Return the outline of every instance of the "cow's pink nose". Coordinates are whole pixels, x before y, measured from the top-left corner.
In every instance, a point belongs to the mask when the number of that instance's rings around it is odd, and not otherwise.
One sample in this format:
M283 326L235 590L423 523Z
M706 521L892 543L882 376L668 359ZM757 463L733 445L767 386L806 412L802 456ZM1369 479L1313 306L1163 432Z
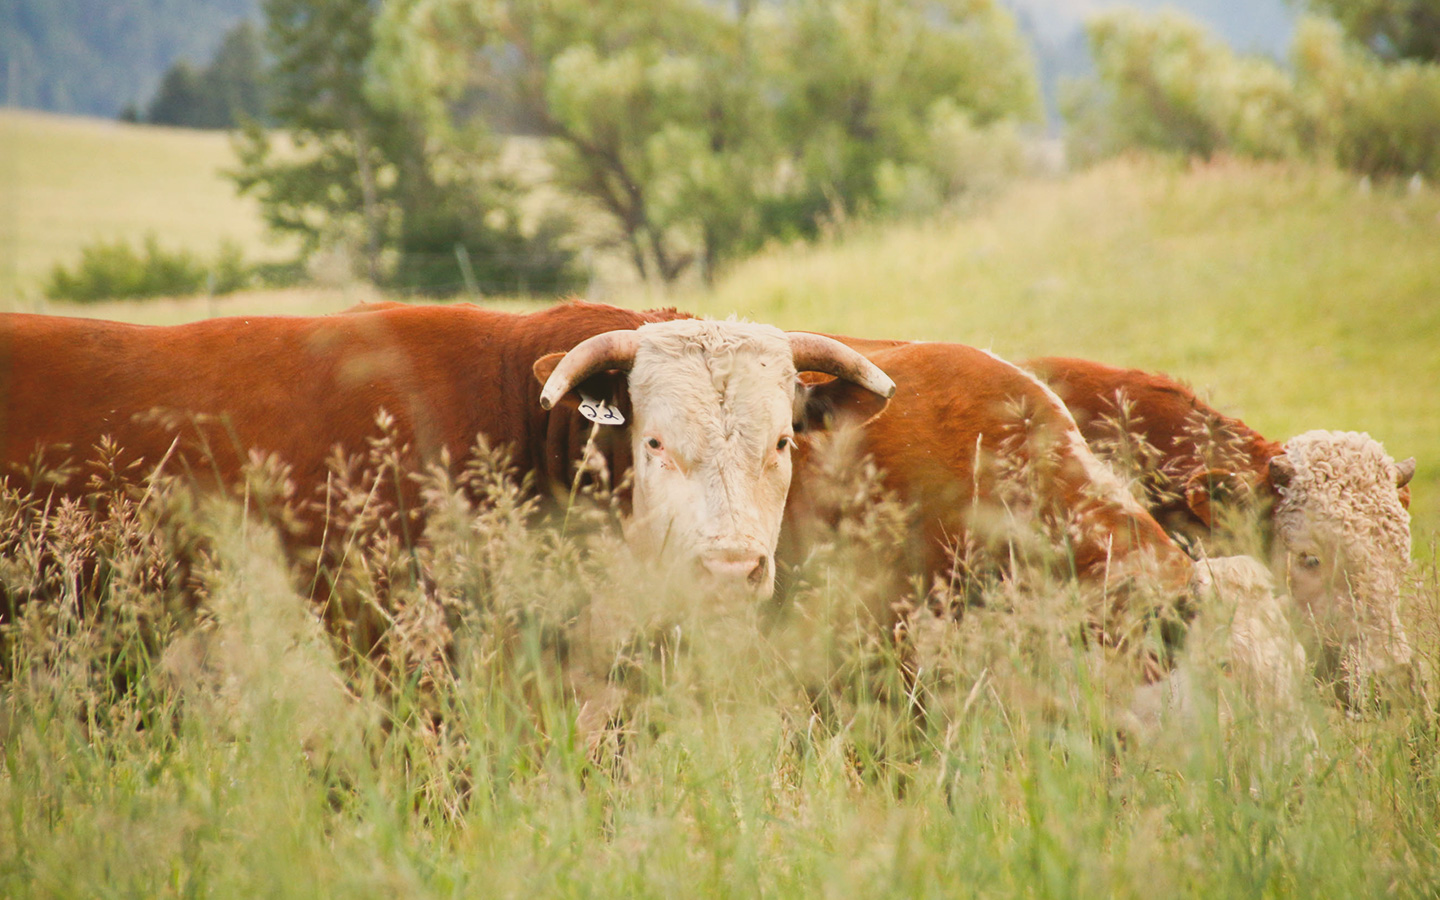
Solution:
M721 583L736 585L743 583L752 589L760 588L766 581L769 569L769 561L766 555L757 551L719 551L706 554L700 560L704 570Z

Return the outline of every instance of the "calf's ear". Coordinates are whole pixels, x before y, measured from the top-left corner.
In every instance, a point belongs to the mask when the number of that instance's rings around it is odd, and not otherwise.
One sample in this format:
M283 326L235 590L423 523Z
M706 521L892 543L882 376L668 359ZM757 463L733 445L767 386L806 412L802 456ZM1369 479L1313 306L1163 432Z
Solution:
M879 415L888 405L889 399L851 381L811 372L801 373L797 386L794 411L794 427L797 432L819 430L850 425L862 425Z
M1416 471L1416 461L1413 456L1397 463L1397 476L1396 481L1399 500L1404 508L1409 509L1411 498L1410 483Z

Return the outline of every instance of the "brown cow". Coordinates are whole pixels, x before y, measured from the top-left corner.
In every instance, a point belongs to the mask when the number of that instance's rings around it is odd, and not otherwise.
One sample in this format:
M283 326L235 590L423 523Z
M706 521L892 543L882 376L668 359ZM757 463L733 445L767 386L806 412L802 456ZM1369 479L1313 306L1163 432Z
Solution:
M840 337L893 377L898 389L888 408L858 431L858 452L872 456L886 487L914 509L915 541L911 570L933 583L951 578L956 549L991 544L991 559L1042 540L1041 529L1056 541L1063 562L1084 584L1103 589L1112 604L1125 601L1135 576L1141 576L1172 604L1185 597L1193 564L1108 468L1093 456L1060 398L1031 374L987 352L956 344L879 341ZM806 528L835 515L811 442L802 442L806 451L797 469L787 520L787 556L798 557L807 542Z
M351 454L364 452L381 408L393 416L396 433L413 451L413 465L441 456L462 463L478 436L510 451L517 474L534 473L541 491L569 485L591 427L576 410L581 395L606 400L630 421L627 440L613 440L617 473L636 458L630 540L695 570L716 587L762 596L773 589L773 553L789 480L797 369L840 376L817 402L862 410L862 418L882 407L894 384L858 353L827 339L746 323L701 321L670 312L646 313L587 303L570 303L525 316L467 307L385 307L340 316L224 318L166 327L19 314L0 315L0 471L13 477L48 448L51 462L83 461L104 435L124 450L117 467L141 477L158 467L231 483L251 451L273 454L292 467L291 477L302 495L323 488L332 447ZM79 491L81 479L73 479L60 491ZM323 523L310 521L312 541Z
M1398 618L1400 589L1410 556L1408 485L1416 466L1413 458L1396 463L1372 437L1352 432L1311 431L1281 443L1268 440L1236 418L1224 416L1197 398L1191 389L1164 375L1071 358L1042 358L1023 363L1052 385L1073 412L1082 431L1101 456L1126 457L1130 468L1139 468L1148 506L1166 528L1203 552L1220 548L1233 552L1234 501L1251 501L1261 511L1259 519L1277 580L1287 586L1309 627L1303 631L1323 678L1344 673L1340 687L1407 665L1412 653Z

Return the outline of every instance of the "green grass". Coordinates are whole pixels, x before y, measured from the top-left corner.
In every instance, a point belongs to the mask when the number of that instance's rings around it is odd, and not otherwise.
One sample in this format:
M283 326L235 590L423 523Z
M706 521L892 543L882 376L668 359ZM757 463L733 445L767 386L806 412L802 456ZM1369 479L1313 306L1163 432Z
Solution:
M214 258L223 239L238 242L248 260L283 258L285 250L267 241L256 203L239 197L221 171L236 164L227 133L137 125L0 108L0 209L7 211L0 221L0 309L26 308L42 296L42 286L56 262L72 267L79 261L81 248L98 240L127 239L136 246L152 231L165 249L185 249L206 260Z
M1350 719L1312 690L1302 717L1313 740L1236 703L1228 725L1211 711L1155 740L1116 747L1114 712L1096 656L1057 641L1057 619L994 608L968 613L947 657L920 678L930 712L916 721L895 697L896 660L838 624L862 578L841 553L820 564L784 627L762 633L703 608L669 607L631 575L595 565L615 541L606 531L557 543L518 526L503 502L469 511L440 491L422 561L433 594L399 593L400 636L387 650L397 684L378 694L363 662L326 642L282 577L282 564L264 529L209 511L189 527L210 536L205 658L180 651L191 632L158 611L147 541L120 542L109 620L76 618L64 584L9 645L24 674L0 685L0 896L673 897L1430 897L1440 892L1440 722L1433 697ZM777 248L729 272L715 290L667 300L714 314L738 313L787 327L968 342L1011 356L1067 353L1168 370L1206 389L1217 404L1277 438L1315 427L1367 429L1398 455L1416 455L1416 569L1405 622L1430 672L1440 671L1440 580L1435 563L1440 496L1440 194L1379 187L1365 195L1351 178L1322 169L1229 163L1195 169L1137 158L1059 180L1022 185L961 217L884 227L858 226L824 246ZM571 628L571 659L626 672L631 708L591 754L572 728L581 702L563 687L551 640ZM85 313L161 323L223 313L330 311L365 297L359 292L301 291L85 308ZM442 596L459 639L443 661L425 641L442 633L429 602ZM403 550L378 541L364 557L375 572L406 572ZM0 580L23 580L27 555L8 552ZM590 607L611 612L578 629L568 615ZM123 692L107 674L116 659L131 679Z

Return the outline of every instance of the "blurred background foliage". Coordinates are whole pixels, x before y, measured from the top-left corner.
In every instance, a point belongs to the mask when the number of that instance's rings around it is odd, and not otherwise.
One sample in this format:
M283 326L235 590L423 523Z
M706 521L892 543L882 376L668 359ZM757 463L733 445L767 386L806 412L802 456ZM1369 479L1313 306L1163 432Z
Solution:
M1216 31L1178 10L994 0L614 0L517 3L500 0L208 0L185 5L139 0L91 11L83 0L38 6L17 0L3 38L5 95L11 104L91 112L109 107L130 121L233 131L235 163L227 175L298 259L269 272L337 272L399 293L560 295L591 286L604 266L662 290L680 281L711 285L719 272L768 245L816 239L858 221L923 216L982 198L1021 173L1085 165L1138 148L1206 160L1220 155L1332 164L1375 179L1440 178L1440 29L1434 0L1294 0L1287 13L1258 9L1249 48L1233 38L1246 13L1235 4L1203 4ZM147 95L81 97L54 60L137 52L134 41L171 61L165 72L111 80L146 86ZM109 237L86 249L85 261L52 272L51 287L76 281L81 267L119 258ZM1080 10L1097 10L1086 20L1080 57L1073 44ZM182 42L158 23L168 15L191 36ZM1272 55L1288 40L1287 59Z

